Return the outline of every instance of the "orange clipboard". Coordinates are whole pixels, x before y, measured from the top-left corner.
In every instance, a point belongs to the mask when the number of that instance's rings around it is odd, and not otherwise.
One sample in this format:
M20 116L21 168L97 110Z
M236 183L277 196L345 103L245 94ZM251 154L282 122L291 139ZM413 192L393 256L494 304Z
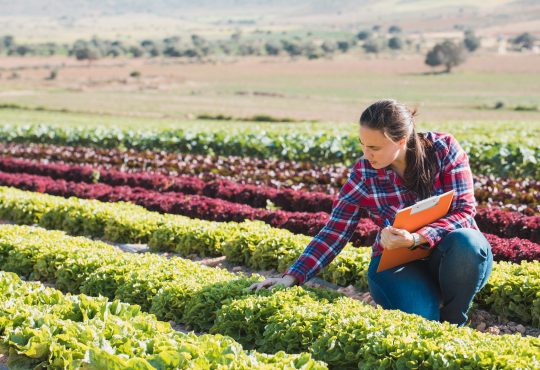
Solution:
M395 228L405 229L411 233L418 230L424 226L433 222L439 219L447 214L453 199L454 189L443 194L425 199L411 206L399 210L393 224ZM399 248L390 250L384 249L376 272L378 272L416 260L427 257L431 253L431 249L416 248L414 251L407 248Z

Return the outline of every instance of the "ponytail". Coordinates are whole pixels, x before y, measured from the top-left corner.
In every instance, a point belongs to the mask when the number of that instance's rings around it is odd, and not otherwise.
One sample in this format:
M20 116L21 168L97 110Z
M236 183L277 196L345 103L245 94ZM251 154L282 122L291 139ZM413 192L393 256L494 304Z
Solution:
M425 138L423 134L416 133L416 129L414 127L407 143L406 160L406 168L404 178L405 186L409 189L417 193L420 199L424 199L432 195L432 191L436 173L436 168L435 163L436 159L432 143Z

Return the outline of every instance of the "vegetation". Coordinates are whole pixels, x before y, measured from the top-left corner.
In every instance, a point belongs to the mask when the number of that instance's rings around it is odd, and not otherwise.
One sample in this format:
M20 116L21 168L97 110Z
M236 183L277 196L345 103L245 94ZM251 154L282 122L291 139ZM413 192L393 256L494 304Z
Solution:
M445 40L444 42L436 44L426 55L425 64L426 64L432 67L441 66L441 65L445 67L445 72L450 73L453 67L457 66L463 63L467 59L466 51L463 44L457 44L449 40Z

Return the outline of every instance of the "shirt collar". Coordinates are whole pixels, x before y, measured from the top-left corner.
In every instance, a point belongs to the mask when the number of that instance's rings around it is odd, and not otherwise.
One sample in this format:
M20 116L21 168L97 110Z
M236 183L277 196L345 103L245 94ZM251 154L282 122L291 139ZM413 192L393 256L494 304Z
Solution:
M397 185L404 185L404 181L390 166L386 166L388 167L378 169L377 172L378 178L381 180L385 180L385 179L389 180Z

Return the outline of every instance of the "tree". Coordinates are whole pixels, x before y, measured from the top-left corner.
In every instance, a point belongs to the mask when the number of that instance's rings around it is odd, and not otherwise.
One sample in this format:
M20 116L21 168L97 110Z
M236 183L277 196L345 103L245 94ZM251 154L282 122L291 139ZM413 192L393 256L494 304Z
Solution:
M15 45L14 37L10 35L5 35L7 36L3 36L2 41L2 43L6 49L8 49Z
M464 44L465 46L469 52L473 52L479 48L481 43L480 39L475 35L474 31L470 30L465 31Z
M154 46L149 49L148 50L149 53L151 57L156 57L162 54L162 49L161 48L157 46Z
M273 55L271 56L279 55L282 50L282 48L280 44L274 41L269 41L265 43L264 47L267 54L268 55Z
M226 55L230 55L233 53L233 49L230 43L229 42L221 41L217 41L216 46L217 49L221 49L222 52Z
M230 36L230 39L235 42L239 42L242 36L242 31L238 30Z
M283 49L287 52L290 57L293 57L298 56L302 54L303 50L302 46L297 42L285 40L282 40Z
M338 41L337 43L337 47L341 52L345 53L350 49L351 45L349 42L350 41Z
M183 52L180 47L181 46L175 45L168 45L170 46L166 46L163 51L163 55L169 57L179 57L183 56Z
M394 50L398 50L403 48L403 43L400 37L393 37L388 40L388 46L389 48Z
M143 40L140 44L140 46L146 49L150 49L156 46L153 40L145 39L147 40Z
M192 43L195 47L200 48L202 48L207 45L207 44L206 40L202 37L196 34L192 34L191 37Z
M364 31L360 31L357 35L357 39L360 40L366 40L370 38L372 36L372 32L368 30L362 30Z
M107 50L111 43L100 39L96 36L94 36L90 41L88 44L89 46L94 48L97 50L98 58L101 57L106 54Z
M195 49L197 49L197 54L201 56L205 56L209 54L210 50L210 48L208 42L202 37L196 34L192 34L191 37L192 43Z
M165 45L179 45L181 40L182 39L178 36L171 36L173 37L168 37L162 40ZM143 41L144 42L148 40Z
M401 33L402 31L401 27L400 27L396 25L393 25L389 27L388 32L393 34L397 33Z
M255 42L251 41L247 41L240 44L238 50L239 54L243 56L250 55L261 55L261 45Z
M48 80L55 80L57 78L58 74L58 69L52 69L50 72L49 76L45 79Z
M336 51L337 47L337 45L334 41L330 40L326 40L322 43L321 47L325 54L332 54Z
M85 47L79 47L74 50L74 54L77 60L86 60L91 61L99 59L101 56L99 49L98 50L95 46L87 45L83 46Z
M308 58L309 59L317 59L323 56L324 54L322 50L313 42L308 42L310 43L305 44L303 49L305 54Z
M374 39L369 39L362 46L366 53L372 53L376 54L380 52L382 50L382 46L381 43Z
M129 52L134 58L138 58L143 56L144 54L144 52L142 48L134 45L129 47Z
M201 53L201 49L197 48L187 48L184 52L180 54L180 56L184 56L190 58L197 58L199 59L203 57L203 56Z
M444 42L436 44L433 49L428 52L426 56L425 63L430 66L434 67L436 66L443 65L446 67L445 72L450 73L452 68L462 63L466 60L466 52L463 44L456 44L449 40L445 40Z
M25 45L19 45L17 46L16 46L12 53L20 56L24 56L28 54L30 54L31 50L30 47L29 47ZM11 55L11 50L10 53Z
M524 32L512 40L512 44L513 44L519 47L528 49L532 49L534 44L535 40L534 36L527 32Z
M48 42L44 44L44 46L46 55L47 55L51 56L56 54L59 50L59 45L55 44L57 43L49 42Z
M123 47L116 46L112 46L107 52L106 54L107 56L111 56L115 58L121 56L125 54L125 49L121 48Z

